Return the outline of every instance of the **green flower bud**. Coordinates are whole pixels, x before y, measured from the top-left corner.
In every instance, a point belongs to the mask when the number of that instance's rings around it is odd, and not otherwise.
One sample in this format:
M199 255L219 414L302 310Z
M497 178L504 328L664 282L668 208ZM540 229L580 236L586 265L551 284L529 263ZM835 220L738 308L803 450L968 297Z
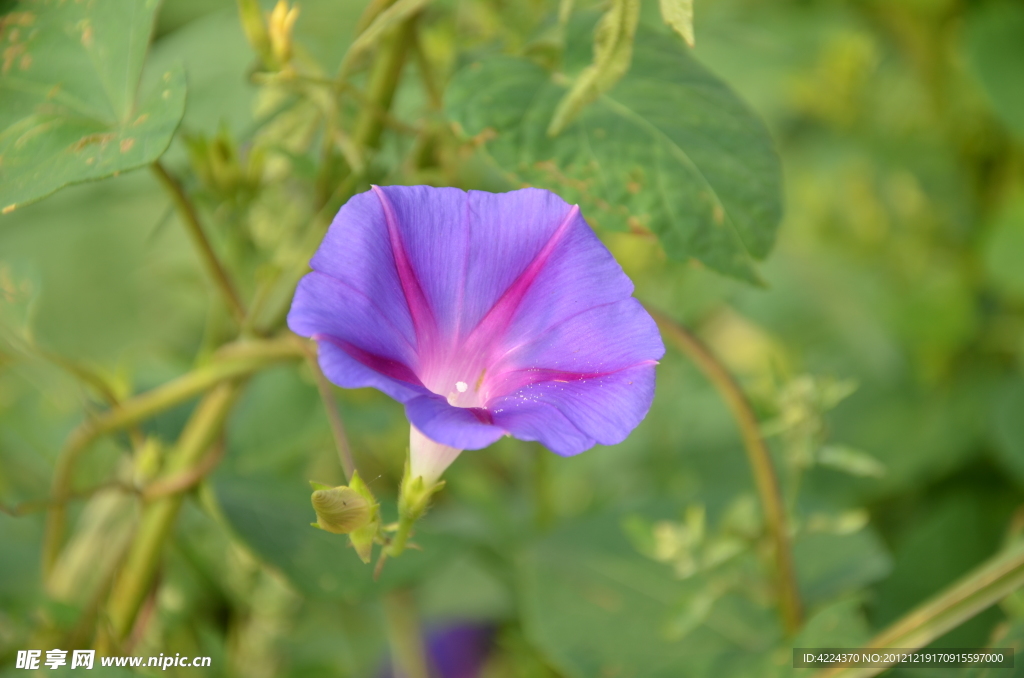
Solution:
M380 525L379 505L372 493L357 472L353 472L349 486L332 487L312 482L313 492L311 502L317 514L317 522L310 525L337 534L348 534L352 545L363 562L368 564L371 560L373 544L379 541Z
M337 534L348 534L367 525L371 519L371 505L364 496L352 488L343 486L333 488L317 489L312 493L311 502L317 515L317 521L314 525L326 531Z
M269 66L272 60L272 51L269 37L261 8L258 0L237 0L240 18L246 36L253 48Z

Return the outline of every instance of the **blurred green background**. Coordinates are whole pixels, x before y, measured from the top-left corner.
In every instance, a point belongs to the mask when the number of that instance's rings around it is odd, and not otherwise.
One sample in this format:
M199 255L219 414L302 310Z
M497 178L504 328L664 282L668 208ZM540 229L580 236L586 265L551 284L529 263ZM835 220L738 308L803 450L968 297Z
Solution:
M594 678L806 675L790 668L792 646L855 647L999 551L1023 527L1024 477L1024 4L1007 0L696 0L694 55L763 117L782 160L783 215L773 253L757 268L763 287L723 276L707 265L670 259L649 230L602 228L600 234L637 285L636 297L689 324L736 375L754 404L776 459L795 535L793 548L807 622L797 639L786 638L775 611L772 572L754 486L737 426L718 393L688 359L671 348L659 368L654 409L626 442L565 459L514 439L459 457L416 538L423 548L388 563L377 583L341 537L311 530L308 481L344 482L315 384L307 368L284 365L254 376L228 421L224 461L185 501L128 655L182 654L213 656L208 676L377 676L389 651L381 600L387 590L412 591L427 629L459 620L497 629L482 676ZM139 170L68 188L0 218L0 503L11 509L48 497L55 459L67 434L89 413L104 409L95 381L123 399L183 374L231 337L232 324L197 261L171 200L150 172ZM165 0L158 13L146 73L184 63L188 89L184 118L163 160L193 194L213 241L248 299L264 281L309 255L300 234L346 176L344 147L321 153L321 98L259 81L256 57L230 0ZM429 183L498 190L513 188L495 156L451 128L451 96L463 65L502 51L545 62L557 5L539 0L438 0L417 16L420 51L433 72L409 56L378 150L356 183ZM0 675L13 675L17 649L88 647L137 513L137 498L109 487L73 501L68 541L46 585L39 564L45 512L0 516ZM376 391L336 391L361 473L391 516L408 434L401 407ZM298 0L294 60L331 78L352 40L366 4L357 0ZM115 434L89 450L74 481L79 490L139 473L133 437ZM1020 634L1024 607L1012 597L940 637L938 647L983 647L1002 634ZM195 404L190 401L146 421L135 434L170 446ZM640 26L686 49L661 22L655 1L643 2ZM598 5L574 8L587 24L584 62ZM342 120L358 117L359 100L340 103ZM963 675L960 670L917 669L907 675ZM369 64L353 68L355 87L364 88ZM684 118L698 99L670 101Z

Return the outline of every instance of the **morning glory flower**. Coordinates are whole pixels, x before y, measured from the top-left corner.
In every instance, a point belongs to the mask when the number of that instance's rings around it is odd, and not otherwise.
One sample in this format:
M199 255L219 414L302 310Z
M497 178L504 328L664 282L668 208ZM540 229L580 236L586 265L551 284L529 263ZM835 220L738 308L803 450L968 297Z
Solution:
M484 448L505 435L540 443L562 456L575 455L597 444L619 444L644 419L654 396L655 366L665 350L654 321L632 295L632 283L575 207L548 191L530 188L499 194L453 188L377 186L352 198L339 212L297 288L287 322L293 331L318 342L320 368L332 382L344 388L373 387L404 404L410 424L411 476L431 486L462 450Z
M466 621L462 622L450 622L428 628L424 635L424 649L431 678L479 678L483 672L485 664L495 647L496 628L492 624L477 622ZM379 678L398 678L398 673L390 660L378 674Z

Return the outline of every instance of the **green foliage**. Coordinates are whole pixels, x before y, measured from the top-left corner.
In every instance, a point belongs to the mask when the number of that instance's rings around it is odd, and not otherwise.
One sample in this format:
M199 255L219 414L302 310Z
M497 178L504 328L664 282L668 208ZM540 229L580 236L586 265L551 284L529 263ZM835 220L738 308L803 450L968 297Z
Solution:
M792 647L857 647L1017 542L1024 499L1024 178L1021 10L1016 3L688 0L604 3L305 0L273 10L273 3L232 0L0 1L0 207L17 206L0 217L0 671L11 676L17 649L101 645L110 588L155 490L182 495L181 508L158 545L130 653L213 656L212 677L378 676L390 643L383 601L393 592L412 592L428 631L460 619L497 629L482 678L792 677ZM192 479L168 472L196 410L197 397L102 437L82 450L70 478L66 533L49 572L41 557L60 452L78 426L121 411L126 401L205 368L217 351L259 347L281 332L294 285L338 206L371 183L424 183L490 190L538 184L576 202L634 282L637 298L687 322L735 377L749 400L776 465L805 619L793 637L783 630L773 549L739 428L722 396L687 357L671 348L658 368L657 397L644 423L623 443L566 459L509 438L454 463L400 557L385 558L378 580L344 536L314 529L308 480L347 486L315 375L298 355L243 380L241 398ZM409 430L401 406L375 391L329 389L375 513L365 542L393 536ZM917 615L935 646L1021 646L1021 591L994 607ZM238 322L185 227L190 218L144 167L160 158L249 314ZM949 675L997 676L976 666Z
M1019 38L1024 28L1024 9L1018 4L1006 2L998 3L993 2L980 7L969 16L966 34L966 43L970 66L992 102L994 111L1008 127L1020 137L1024 137L1024 85L1019 76L1024 64L1024 45Z
M547 133L553 137L561 133L586 105L613 87L629 70L639 18L640 4L637 0L616 0L598 22L594 35L594 62L580 73L554 111Z
M541 542L525 558L522 571L524 625L529 638L548 655L562 673L573 678L606 674L633 676L725 675L723 662L734 661L737 644L698 624L699 629L681 639L670 627L709 583L703 577L684 588L667 568L631 550L615 520L605 519L567 525Z
M549 121L557 118L564 91L543 68L523 58L490 57L471 64L454 77L447 100L449 113L468 135L495 136L488 148L500 166L528 183L549 187L584 205L590 219L603 227L655 232L670 256L682 262L692 257L723 273L753 282L760 281L754 263L769 254L781 214L779 163L767 131L742 101L687 53L679 41L641 28L637 35L632 68L613 89L582 111L578 119L553 139L547 133ZM579 30L568 46L568 60L580 49Z
M5 213L45 196L69 184L102 178L152 163L167 149L185 108L184 72L177 66L150 75L144 87L138 89L158 1L114 0L100 3L50 3L25 1L0 18L0 44L4 45L0 82L0 159L0 205Z

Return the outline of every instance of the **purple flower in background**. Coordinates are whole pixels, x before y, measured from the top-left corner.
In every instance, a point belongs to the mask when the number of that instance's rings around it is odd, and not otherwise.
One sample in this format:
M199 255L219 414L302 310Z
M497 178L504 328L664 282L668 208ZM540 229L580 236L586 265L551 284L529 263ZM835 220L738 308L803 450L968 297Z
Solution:
M432 627L425 632L424 647L431 678L478 678L495 644L495 628L489 624L462 622ZM398 678L390 660L379 675L381 678Z
M311 264L313 271L300 280L288 318L292 331L318 341L320 366L331 381L344 388L374 387L404 404L411 425L411 474L432 484L463 449L482 449L506 434L540 442L560 455L574 455L595 445L620 443L645 416L653 399L655 365L665 351L654 321L632 296L633 285L578 211L547 190L526 189L500 194L450 188L377 186L354 197L340 210Z

